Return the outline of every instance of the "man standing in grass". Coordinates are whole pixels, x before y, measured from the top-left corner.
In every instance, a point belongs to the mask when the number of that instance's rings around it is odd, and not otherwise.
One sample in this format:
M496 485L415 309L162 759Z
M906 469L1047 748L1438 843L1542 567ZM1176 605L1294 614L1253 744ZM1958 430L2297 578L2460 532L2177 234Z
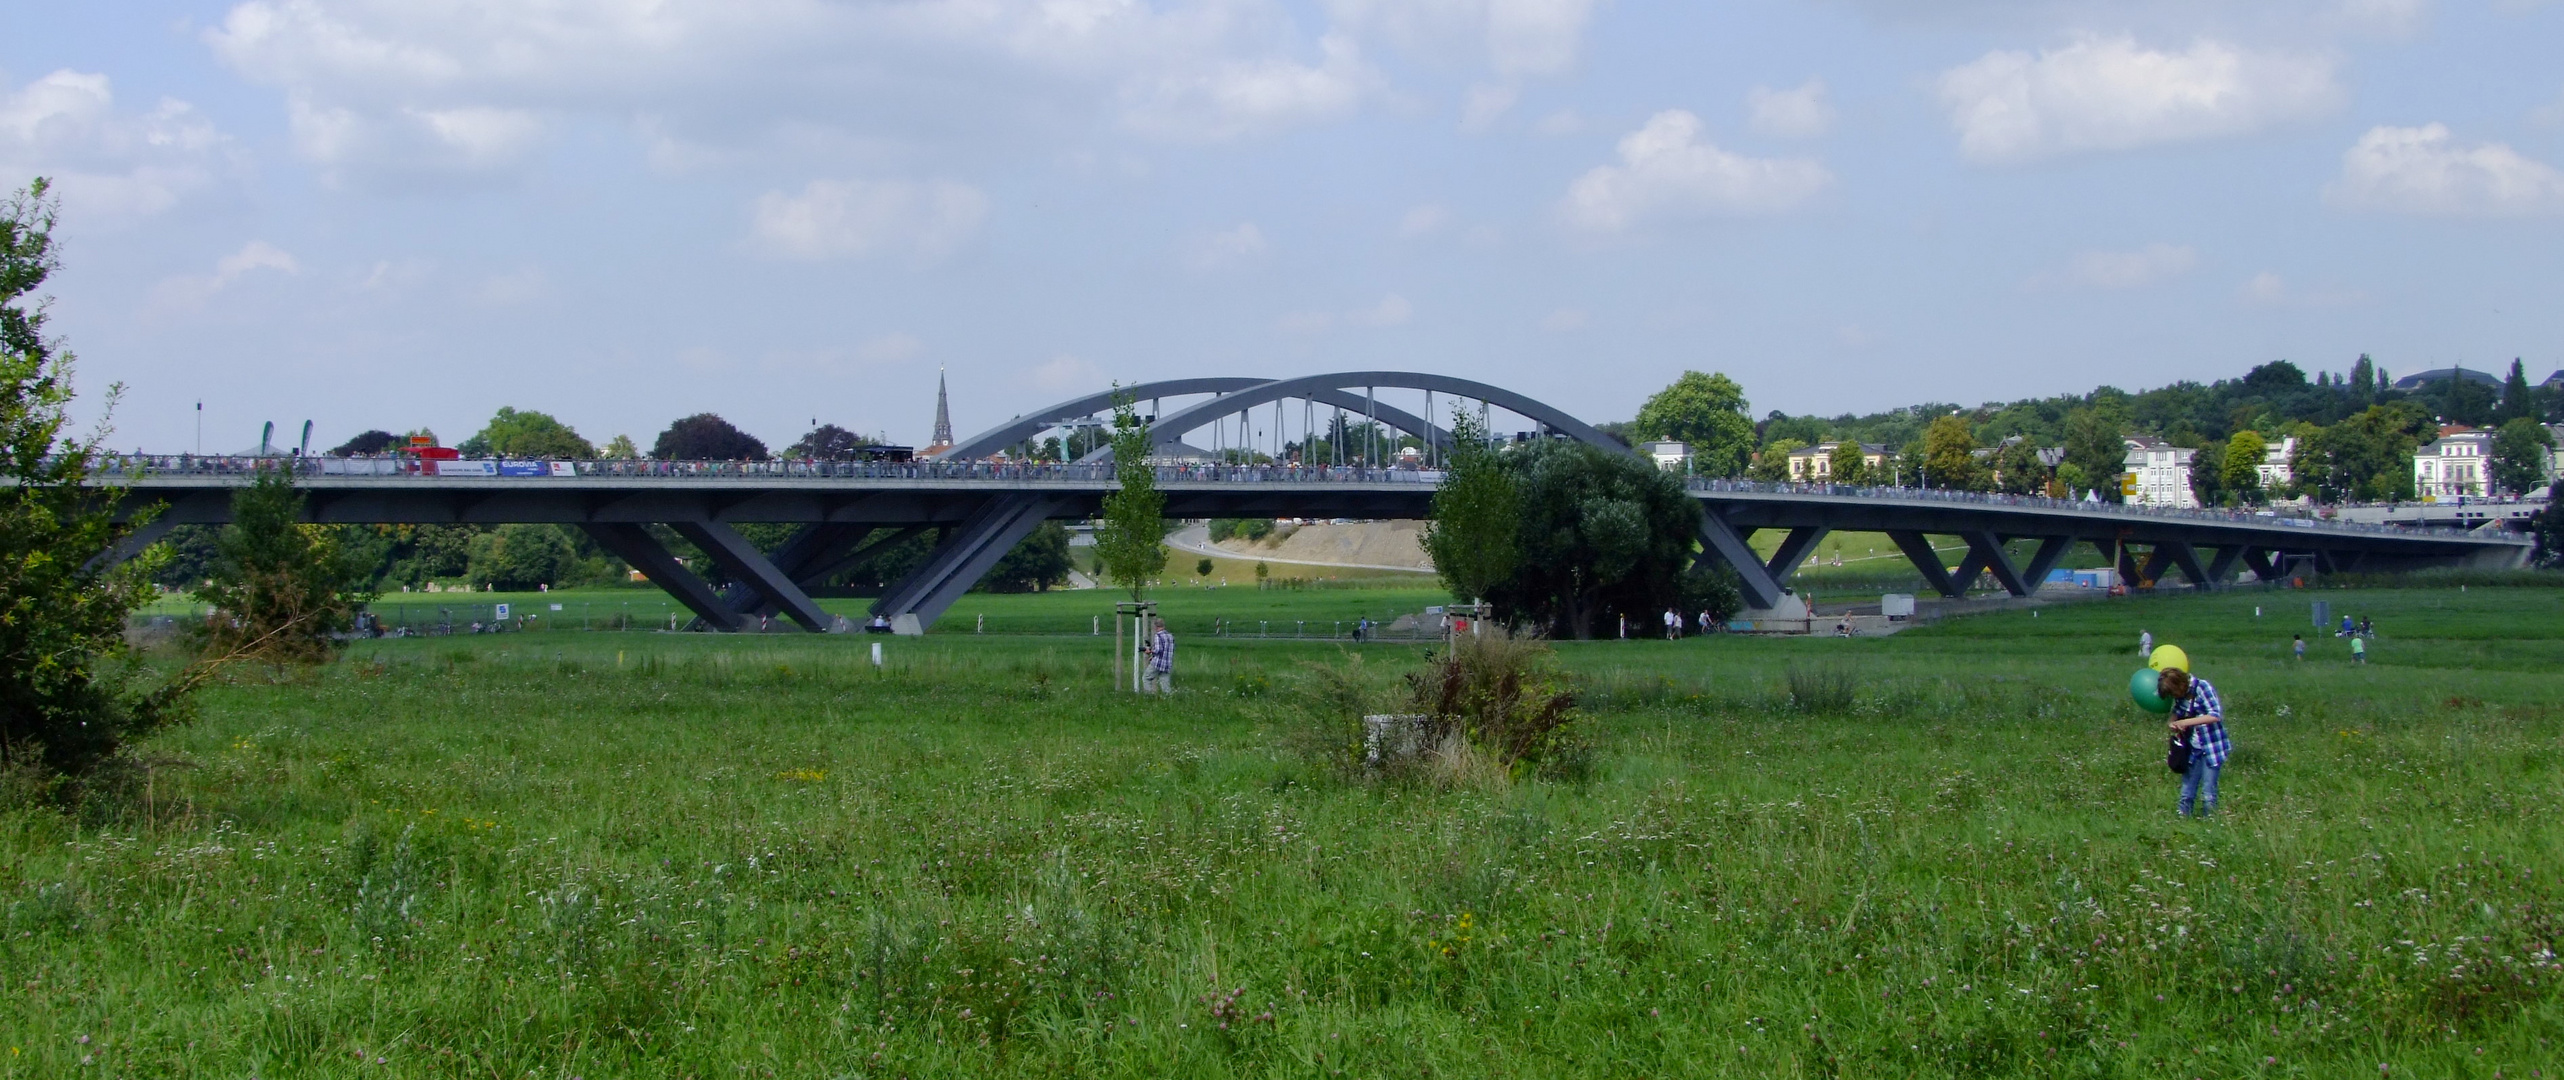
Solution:
M1152 634L1147 647L1146 666L1143 677L1143 693L1171 693L1171 672L1175 643L1162 618L1152 618Z
M2365 639L2354 635L2351 639L2351 650L2355 663L2364 665L2366 658Z
M2189 764L2183 780L2178 807L2181 816L2191 816L2195 806L2199 817L2213 813L2217 802L2218 775L2232 748L2222 721L2222 704L2212 685L2179 668L2167 668L2158 677L2158 693L2173 705L2169 726L2174 732L2185 733L2190 752Z

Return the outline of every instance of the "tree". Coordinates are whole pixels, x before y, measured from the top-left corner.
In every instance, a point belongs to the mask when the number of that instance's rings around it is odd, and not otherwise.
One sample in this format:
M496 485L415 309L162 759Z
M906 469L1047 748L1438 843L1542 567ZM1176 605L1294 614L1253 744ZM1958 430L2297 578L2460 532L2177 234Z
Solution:
M1994 457L1995 485L2003 492L2013 494L2035 494L2047 490L2048 470L2040 457L2039 447L2026 437L2016 437L2003 445Z
M1197 560L1195 567L1196 576L1207 577L1212 573L1214 566L1212 559L1205 557Z
M655 441L650 456L662 460L718 461L765 461L770 457L765 444L712 413L700 413L674 421Z
M981 581L981 587L988 591L1006 593L1041 592L1068 581L1073 564L1069 552L1070 535L1066 527L1057 521L1045 521L1000 559Z
M2497 422L2505 424L2515 419L2536 418L2539 414L2534 391L2527 379L2522 360L2515 358L2504 383L2501 399L2494 415Z
M628 435L617 434L598 452L601 458L612 460L634 460L640 458L642 454L637 445Z
M2207 440L2206 445L2195 448L2191 464L2191 488L2202 506L2215 506L2226 505L2231 494L2225 485L2225 461L2226 443Z
M2242 429L2229 438L2224 451L2221 476L2223 488L2244 503L2258 503L2263 497L2259 469L2267 454L2268 443L2259 433Z
M2514 495L2524 495L2546 483L2547 462L2554 445L2552 433L2533 419L2524 416L2511 419L2499 429L2492 446L2491 479L2502 492Z
M2412 457L2428 426L2410 401L2398 401L2389 405L2374 405L2302 441L2300 484L2310 486L2323 501L2392 501L2413 499Z
M2118 479L2125 471L2127 448L2121 423L2099 408L2085 408L2071 411L2065 419L2065 461L2080 470L2084 481L2106 501L2117 502L2121 497Z
M1937 418L1926 428L1923 440L1923 467L1928 486L1959 490L1979 490L1984 487L1983 470L1974 453L1978 443L1965 418L1953 415Z
M1508 457L1518 479L1521 502L1515 571L1486 594L1505 619L1527 619L1546 624L1553 634L1584 639L1617 616L1630 616L1650 625L1660 612L1680 602L1681 575L1690 560L1700 512L1677 479L1632 454L1608 452L1585 444L1551 441L1527 447Z
M591 443L551 415L538 411L501 407L481 431L458 446L457 450L466 456L526 459L594 459L598 453Z
M1877 482L1876 478L1871 476L1865 448L1858 440L1846 439L1839 442L1831 453L1829 465L1831 483L1849 485L1859 485Z
M786 458L804 460L844 460L852 458L859 448L878 445L879 440L853 432L833 424L824 424L815 428L793 444L783 453Z
M1141 599L1148 582L1162 572L1169 558L1164 542L1164 494L1155 487L1155 470L1150 461L1154 448L1151 431L1138 420L1132 398L1119 392L1114 399L1113 462L1118 487L1103 498L1101 525L1095 530L1095 548L1107 580L1128 591L1134 601Z
M545 524L507 524L473 537L468 544L466 577L473 584L513 591L525 591L548 585L558 588L577 574L578 552L559 527Z
M1782 483L1791 481L1790 456L1808 445L1796 439L1780 438L1766 444L1748 471L1749 478L1759 482Z
M405 443L403 437L378 429L367 431L355 436L328 452L328 456L345 457L386 454L401 448Z
M109 759L127 742L179 717L186 682L144 690L125 641L126 620L147 598L155 554L106 568L93 562L96 555L126 541L147 512L119 523L114 506L89 487L105 431L86 440L66 435L74 356L44 334L45 303L29 299L58 265L51 234L58 208L46 180L39 179L0 202L0 472L15 479L0 490L0 769L78 778Z
M1493 587L1511 576L1519 556L1520 492L1505 456L1490 446L1490 434L1473 412L1453 409L1453 446L1435 495L1422 542L1444 586L1456 600L1467 602L1483 599Z
M1690 448L1696 471L1711 477L1733 477L1743 473L1755 442L1754 426L1747 413L1747 403L1738 384L1725 375L1687 371L1673 383L1650 398L1640 409L1631 429L1642 439L1684 442Z
M355 614L371 597L371 570L342 543L340 527L303 524L304 499L286 468L261 469L248 486L235 490L231 505L232 522L217 536L217 556L208 581L192 591L194 599L215 609L202 628L209 653L277 663L311 663L329 659L343 643L337 636L351 628Z
M2532 533L2535 540L2532 559L2534 565L2545 568L2564 568L2564 503L2550 501L2547 508L2533 518Z

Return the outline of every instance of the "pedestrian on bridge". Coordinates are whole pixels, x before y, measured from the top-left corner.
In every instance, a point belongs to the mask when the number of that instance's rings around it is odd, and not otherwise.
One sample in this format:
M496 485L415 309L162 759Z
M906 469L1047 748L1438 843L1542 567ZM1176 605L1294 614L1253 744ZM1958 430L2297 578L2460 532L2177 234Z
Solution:
M1144 693L1172 693L1171 672L1176 642L1161 616L1152 619L1152 634L1148 644L1142 685Z

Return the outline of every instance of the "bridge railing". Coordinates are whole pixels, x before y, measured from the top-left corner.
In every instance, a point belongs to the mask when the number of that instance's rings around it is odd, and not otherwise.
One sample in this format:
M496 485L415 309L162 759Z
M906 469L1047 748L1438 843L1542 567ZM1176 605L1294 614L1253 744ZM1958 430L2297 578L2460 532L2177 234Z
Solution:
M1693 478L1685 484L1692 491L1820 495L2003 506L2102 514L2159 520L2172 519L2259 525L2278 525L2315 530L2403 535L2422 533L2465 537L2471 530L2439 527L2400 527L2308 515L2220 508L2180 508L2052 498L2043 496L1900 487L1766 482Z
M136 454L103 456L98 472L123 477L246 477L263 468L286 467L300 477L451 478L460 475L502 477L662 478L683 480L834 479L1110 483L1116 468L1110 464L925 461L685 461L633 460L424 462L410 457L270 457ZM2026 508L2163 520L2168 519L2283 526L2322 531L2373 534L2467 536L2470 529L2402 526L2226 509L2186 509L2058 499L2041 496L1896 487L1785 483L1689 478L1685 486L1693 492L1830 496ZM1439 469L1281 464L1246 465L1184 462L1157 465L1159 483L1331 483L1436 485L1444 475ZM447 467L439 473L425 469L429 463Z

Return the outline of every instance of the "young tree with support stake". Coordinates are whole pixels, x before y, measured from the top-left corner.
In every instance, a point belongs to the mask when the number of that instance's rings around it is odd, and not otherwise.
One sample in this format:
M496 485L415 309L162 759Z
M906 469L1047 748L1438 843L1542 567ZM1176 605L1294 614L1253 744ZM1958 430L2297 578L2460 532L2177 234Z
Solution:
M1143 600L1148 583L1162 573L1170 557L1164 543L1164 494L1156 488L1154 468L1149 459L1153 453L1153 437L1137 416L1133 398L1118 392L1114 400L1114 428L1112 443L1117 489L1103 498L1101 520L1095 533L1097 557L1106 580L1128 591L1132 600L1116 607L1115 680L1120 682L1122 616L1126 610L1137 617L1135 636L1146 632L1147 616L1154 608Z

